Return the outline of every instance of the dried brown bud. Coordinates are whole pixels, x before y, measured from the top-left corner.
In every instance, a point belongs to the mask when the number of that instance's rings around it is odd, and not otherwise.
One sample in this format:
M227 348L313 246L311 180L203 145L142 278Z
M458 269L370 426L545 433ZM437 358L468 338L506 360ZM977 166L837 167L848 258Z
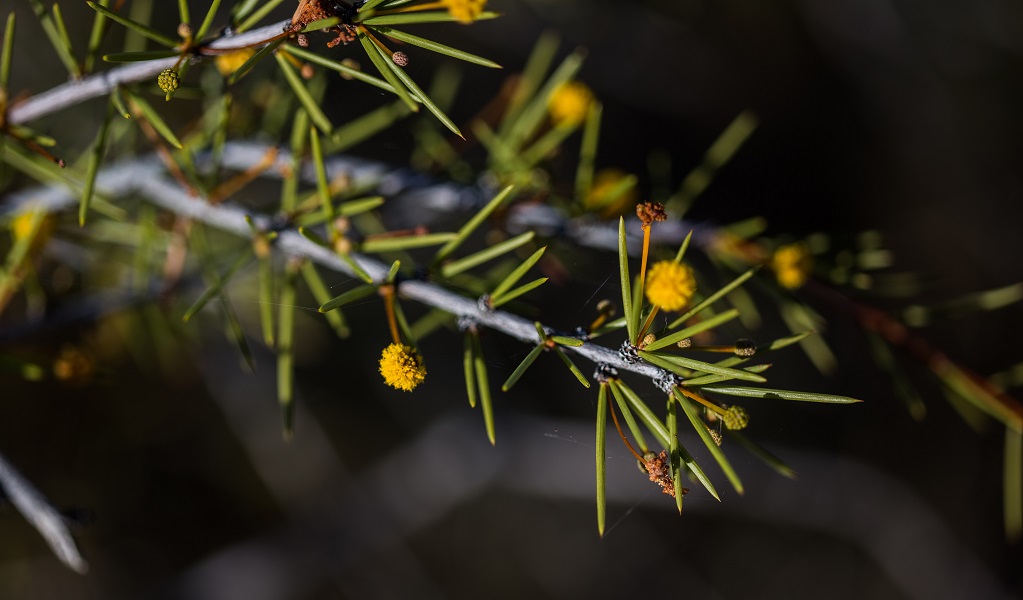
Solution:
M650 481L657 483L661 488L663 493L675 497L675 493L674 482L671 475L670 461L666 451L661 451L659 455L652 452L648 452L644 454L642 462L642 469L648 474ZM688 492L688 488L681 488L683 494Z
M307 80L311 79L315 75L315 71L311 64L307 63L304 63L301 68L300 72L302 77Z
M182 38L190 38L193 34L191 26L187 23L180 23L177 29L177 34Z
M644 227L650 226L653 222L664 221L668 218L663 204L659 203L648 202L638 204L636 208L636 213L641 222Z

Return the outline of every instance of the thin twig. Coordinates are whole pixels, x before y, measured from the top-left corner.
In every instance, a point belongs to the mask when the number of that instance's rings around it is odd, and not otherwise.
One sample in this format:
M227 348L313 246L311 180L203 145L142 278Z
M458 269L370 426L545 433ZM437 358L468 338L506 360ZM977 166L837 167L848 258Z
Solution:
M52 506L40 492L13 467L4 457L0 454L0 487L10 501L26 519L31 524L38 530L60 560L74 571L83 574L88 571L88 565L80 554L60 512Z
M178 60L178 56L169 58L132 63L77 80L73 80L27 99L10 107L7 114L7 122L13 124L23 124L79 104L88 99L107 95L119 85L152 79L165 69L172 68ZM250 46L280 33L284 27L290 25L290 21L286 20L238 35L226 35L222 38L211 43L209 47L226 50Z

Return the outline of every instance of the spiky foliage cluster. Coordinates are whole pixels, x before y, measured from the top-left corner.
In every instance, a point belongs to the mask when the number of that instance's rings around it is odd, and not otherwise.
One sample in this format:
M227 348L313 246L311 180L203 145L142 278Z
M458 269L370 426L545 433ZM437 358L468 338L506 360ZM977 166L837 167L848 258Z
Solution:
M769 240L757 220L720 228L682 226L682 215L722 162L737 151L756 124L747 112L739 116L677 192L657 203L636 204L638 178L615 168L595 169L602 105L576 76L586 54L578 49L556 65L557 39L542 35L525 70L494 110L466 127L485 152L478 164L465 159L463 131L447 113L455 96L456 80L443 70L428 92L404 69L427 50L489 69L499 66L481 57L405 31L418 23L479 21L494 17L479 0L332 2L301 0L290 20L255 28L282 0L238 2L227 16L215 0L196 28L182 1L179 27L168 34L110 0L87 3L96 12L92 38L83 54L75 55L58 7L49 10L32 0L70 75L89 84L66 86L70 103L42 94L15 105L9 76L16 19L8 17L0 63L0 142L4 143L3 165L44 185L8 202L11 238L0 288L0 312L32 320L50 302L76 292L50 281L45 247L52 241L74 239L96 253L77 268L76 277L146 298L156 290L169 327L214 312L249 369L253 354L229 290L249 284L236 276L255 263L261 342L275 353L284 435L294 432L295 297L304 292L315 298L327 325L342 338L350 329L341 309L357 301L381 298L380 369L384 384L408 392L430 383L418 341L447 325L462 332L466 391L471 407L480 403L487 437L496 442L490 372L480 338L492 330L534 345L521 364L508 375L501 389L510 390L542 353L554 353L581 386L591 382L570 356L581 357L597 365L596 454L598 528L604 532L607 416L648 477L681 506L687 477L719 498L711 479L680 441L679 409L736 492L744 489L723 450L734 440L789 477L792 469L739 433L756 420L732 398L776 399L844 404L858 401L844 396L763 387L770 364L751 360L800 342L823 370L829 368L829 351L810 331L820 329L819 317L790 293L812 283L830 260L820 240ZM434 231L425 225L389 231L382 216L396 183L386 167L348 162L336 155L424 108L431 114L415 124L414 168L447 175L456 182L487 181L464 224L452 231ZM549 278L524 279L532 271L556 272L558 250L545 252L551 243L600 248L618 253L620 305L605 299L588 323L556 324L524 319L508 311ZM109 106L90 147L78 154L26 124L95 96L107 96ZM760 346L723 332L737 321L756 318L756 308L741 286L756 277L778 300L793 335ZM388 94L372 112L341 124L322 108L329 76L351 85L369 85ZM92 371L87 351L71 350L54 359L54 377L86 384ZM575 136L580 144L573 182L556 183L546 165ZM631 371L650 380L665 410L654 410L618 373ZM321 276L322 268L349 274L358 284L335 296ZM711 287L689 261L690 244L719 270ZM126 28L125 48L103 54L111 21ZM167 118L173 103L187 97L202 100L188 119ZM431 310L410 324L401 306L412 300ZM47 377L46 367L21 360L25 378ZM666 243L650 242L655 227L680 246L672 259ZM1020 418L998 400L991 411L1011 425ZM151 159L112 162L135 155L140 144L151 150ZM71 199L77 204L77 228L63 218ZM342 59L326 57L322 47L348 46ZM845 268L846 281L864 281L865 273ZM277 179L276 200L267 204L265 189ZM130 63L96 76L99 64ZM47 147L73 157L69 169ZM489 243L471 250L483 232ZM257 134L270 145L245 140ZM450 353L430 360L458 360ZM625 336L604 345L601 337Z

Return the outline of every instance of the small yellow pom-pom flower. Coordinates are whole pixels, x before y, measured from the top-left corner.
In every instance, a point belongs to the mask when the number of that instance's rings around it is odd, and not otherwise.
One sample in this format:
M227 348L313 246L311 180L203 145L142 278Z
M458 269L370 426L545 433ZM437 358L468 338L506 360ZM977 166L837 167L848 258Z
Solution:
M692 270L686 265L672 261L660 261L652 266L648 272L645 287L645 293L648 301L667 311L678 311L687 305L695 293L696 283Z
M582 201L586 210L599 211L601 217L606 218L623 214L636 204L638 197L638 192L635 186L636 177L618 169L610 168L598 171L595 175L589 191Z
M801 242L779 247L772 256L770 266L775 273L779 285L789 289L797 289L803 286L809 277L813 266L813 262L806 244Z
M380 371L387 385L405 391L411 391L425 380L426 370L421 356L410 346L393 343L383 350L380 362Z
M552 94L548 103L548 112L553 123L559 126L570 126L578 124L584 120L594 99L593 95L589 88L580 82L573 81L560 85Z
M157 82L160 89L165 92L169 93L178 90L180 83L180 78L177 72L172 69L166 69L159 74Z
M721 416L726 428L730 430L742 430L748 425L749 419L749 415L747 411L740 406L732 406L727 409L725 414Z
M457 21L464 24L469 24L476 20L483 11L486 4L486 0L442 0L443 5L445 6L452 17Z
M223 77L229 77L254 55L255 51L250 48L244 48L218 55L215 60L215 64L218 71Z

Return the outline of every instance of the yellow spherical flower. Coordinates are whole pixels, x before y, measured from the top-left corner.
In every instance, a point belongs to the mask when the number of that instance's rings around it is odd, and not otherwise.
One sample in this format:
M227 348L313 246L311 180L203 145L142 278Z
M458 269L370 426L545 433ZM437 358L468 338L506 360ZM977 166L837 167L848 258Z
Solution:
M598 211L602 218L607 218L623 214L636 205L638 197L638 192L634 184L635 176L615 168L602 169L596 173L589 191L583 200L583 205L587 210Z
M52 214L38 215L31 211L26 211L17 216L10 225L12 237L16 242L31 237L30 246L30 252L34 253L44 245L54 231L55 225L55 218Z
M593 94L587 86L579 82L573 81L560 85L552 94L548 103L548 112L552 121L558 126L568 126L578 124L584 120L591 105L594 101Z
M217 69L223 77L227 77L231 75L236 71L255 54L255 50L248 48L243 48L218 55L215 60L215 64Z
M813 262L806 244L800 242L779 247L772 256L770 266L775 273L778 283L782 286L789 289L797 289L803 286L809 277L813 266Z
M421 356L410 346L392 343L384 349L380 361L380 372L384 378L386 384L399 390L411 391L425 380L426 370Z
M486 4L486 0L442 0L443 5L445 6L450 14L455 20L464 24L469 24L476 20L483 11Z
M696 283L692 270L686 265L672 261L660 261L652 266L648 272L644 289L648 301L668 311L678 311L687 305L695 293Z

